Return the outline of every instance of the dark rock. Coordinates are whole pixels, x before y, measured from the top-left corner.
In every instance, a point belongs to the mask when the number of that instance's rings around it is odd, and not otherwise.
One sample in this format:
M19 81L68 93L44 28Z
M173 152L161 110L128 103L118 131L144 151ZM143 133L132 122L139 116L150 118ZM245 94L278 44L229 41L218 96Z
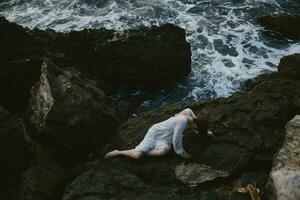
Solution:
M189 74L191 69L191 55L190 46L185 39L185 31L182 29L170 24L167 24L160 27L144 28L137 30L133 30L121 32L114 32L106 33L105 30L86 30L79 32L72 31L68 34L61 34L53 41L52 52L61 52L64 56L60 58L55 57L55 63L61 65L78 66L80 69L105 85L105 83L120 85L139 84L149 86L154 85L158 86Z
M29 154L29 150L25 139L24 132L24 128L22 122L14 116L7 112L4 108L0 106L0 159L1 163L0 168L0 199L18 199L20 182L19 184L20 175L23 169L27 167L27 161Z
M113 198L118 196L124 199L131 199L136 198L144 193L145 185L136 175L120 170L116 172L111 172L106 170L106 171L97 172L89 171L84 173L78 177L66 188L66 192L64 193L63 200L71 200L78 199L82 200L103 199L108 199Z
M28 107L28 101L30 94L30 90L33 85L37 82L40 75L40 67L42 64L42 60L34 58L27 58L29 59L14 60L10 61L0 64L0 89L2 93L1 97L1 101L2 105L9 109L9 111L17 115L21 115L24 109Z
M62 180L64 175L64 171L58 164L53 161L49 160L45 161L41 163L26 170L22 175L22 179L21 198L23 200L49 200L53 199L54 193L57 186L61 181Z
M300 38L300 15L293 15L285 13L281 13L283 14L272 14L257 16L257 21L258 23L272 31L278 32L279 33L283 36L290 39L295 40L299 40Z
M45 57L52 59L59 67L74 67L78 69L90 78L95 79L101 84L101 88L108 91L121 87L136 85L141 85L147 87L159 87L163 84L172 83L180 78L189 74L191 70L191 52L189 43L185 40L185 30L170 24L162 25L161 27L141 28L137 30L117 31L102 29L87 29L80 31L72 31L68 33L59 33L52 30L30 30L13 23L8 22L4 17L0 17L0 68L1 80L0 89L6 91L5 98L0 98L0 103L7 106L8 109L17 113L21 113L25 111L28 94L33 81L39 78L40 65L37 63ZM20 98L20 103L15 107L8 100L16 98ZM20 86L19 82L24 82L24 86ZM8 91L8 86L12 86L12 90ZM13 79L9 79L16 74L18 75Z
M31 92L30 107L25 116L26 129L33 140L49 147L53 152L53 158L65 167L71 166L86 159L88 155L92 150L96 146L103 144L106 140L108 135L114 135L115 125L115 119L110 110L106 106L104 93L96 87L96 83L85 78L75 69L62 70L49 61L43 63L40 81L34 85Z
M300 155L299 157L300 151L300 115L296 115L286 126L286 136L282 147L277 154L274 159L274 164L272 170L270 174L270 178L269 189L273 198L280 200L288 199L286 200L300 199Z
M43 48L40 41L35 39L34 35L32 34L30 30L22 27L13 23L8 22L4 17L0 17L0 64L8 62L12 61L17 60L27 59L33 56L38 57L46 54L46 52Z
M214 48L221 54L225 56L225 55L229 55L234 57L238 56L238 52L236 50L232 45L228 44L224 44L222 40L220 39L215 39L213 42Z

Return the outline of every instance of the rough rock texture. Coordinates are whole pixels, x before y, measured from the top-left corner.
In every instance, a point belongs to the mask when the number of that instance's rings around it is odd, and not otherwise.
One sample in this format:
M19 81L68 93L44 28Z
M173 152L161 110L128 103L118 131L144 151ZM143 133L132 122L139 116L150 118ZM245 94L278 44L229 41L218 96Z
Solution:
M107 197L111 197L115 196L116 197L122 192L123 198L127 199L131 199L135 198L139 195L143 194L143 189L145 188L145 184L134 174L130 174L124 170L124 172L120 171L112 173L113 172L105 171L97 172L89 171L84 173L78 177L67 187L64 195L63 200L71 200L73 199L84 200L101 199ZM113 184L113 187L108 186Z
M274 159L274 164L270 176L271 189L273 193L273 199L282 200L293 200L300 199L300 138L300 115L296 115L291 121L289 121L286 127L286 134L284 142L282 147Z
M22 122L14 116L7 112L4 108L0 106L0 168L0 199L17 199L18 195L20 174L27 164L29 153L28 147L24 135L24 128Z
M285 13L281 14L275 14L258 16L257 18L257 22L268 29L279 33L283 36L290 39L296 40L300 40L300 15L293 15Z
M95 146L99 146L106 141L108 135L114 135L115 131L115 119L106 105L105 101L105 97L102 91L96 87L95 82L86 79L75 69L62 70L48 60L43 63L40 81L34 85L31 92L30 107L25 116L26 129L31 138L36 141L51 148L54 157L61 165L73 165L85 159Z
M203 103L174 104L156 109L131 119L122 126L117 137L98 152L100 156L99 168L94 172L102 172L103 168L110 170L112 174L120 172L137 176L146 185L143 191L144 199L238 199L250 200L250 195L236 192L239 183L244 186L250 183L256 185L261 191L260 195L262 199L269 199L264 189L267 179L267 175L271 169L273 156L281 144L285 134L284 126L295 114L300 112L300 53L282 58L279 67L278 73L260 76L255 80L255 86L248 91L233 95L232 97L213 100ZM183 185L174 172L182 166L183 159L172 153L161 158L145 157L140 160L133 160L120 157L101 162L102 156L111 149L125 149L132 148L140 142L152 124L163 120L187 107L193 109L198 116L207 117L211 123L210 129L215 133L216 139L212 141L194 134L188 129L184 135L184 148L193 155L185 166L207 166L215 170L224 171L230 174L225 176L216 173L212 174L218 178L201 183L191 189ZM99 192L90 199L129 198L121 192L128 191L109 181L103 184L118 191L118 198L114 195L104 195L104 191ZM78 191L69 186L65 194L70 199L77 199L68 194ZM78 195L83 199L89 199L89 195L81 191ZM82 187L93 183L93 177L90 181L81 182ZM199 180L203 174L195 175L192 180ZM135 193L141 200L140 194L133 189L129 190ZM110 180L116 175L111 175Z
M64 175L64 171L58 164L53 161L49 160L41 162L39 164L32 167L23 172L22 177L21 195L20 195L22 200L52 200L54 195L54 192L57 186L61 181L62 180Z
M182 29L170 24L167 24L160 27L142 28L138 30L122 31L107 31L103 29L97 30L85 30L78 32L74 31L66 34L60 34L49 44L51 51L62 56L54 56L55 63L64 66L64 65L77 67L97 80L105 87L109 82L109 85L118 85L139 84L147 86L159 86L164 83L167 83L189 74L191 70L191 55L190 46L185 39L185 31Z
M87 29L80 31L72 31L68 33L58 33L52 30L41 31L36 29L32 30L27 29L13 23L8 22L4 17L0 17L0 90L5 92L0 100L0 103L6 106L9 111L19 114L25 111L27 105L28 95L32 86L38 79L40 75L40 64L44 57L51 58L59 67L74 67L83 72L91 78L95 79L101 84L101 88L110 91L116 87L137 84L149 87L150 86L160 87L163 84L170 83L188 74L191 69L191 52L189 43L185 40L185 30L170 24L167 24L160 27L142 28L138 30L117 31L102 29L95 30Z
M180 180L185 184L189 186L196 186L199 184L209 181L213 180L220 177L226 177L230 175L227 172L213 169L209 166L204 165L200 164L192 163L187 164L183 163L181 164L176 166L175 173L177 178Z

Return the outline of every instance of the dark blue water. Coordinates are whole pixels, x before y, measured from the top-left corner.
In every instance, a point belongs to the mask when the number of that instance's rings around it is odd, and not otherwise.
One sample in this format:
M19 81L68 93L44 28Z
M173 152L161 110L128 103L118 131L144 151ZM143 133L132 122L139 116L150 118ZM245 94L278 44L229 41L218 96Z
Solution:
M140 91L138 87L129 91L121 90L114 98L131 95L143 95L145 100L142 107L146 109L174 102L191 100L200 101L220 97L228 96L235 92L240 90L242 86L247 80L252 79L260 74L274 72L281 57L293 53L300 52L300 43L284 40L277 40L263 34L262 29L256 22L255 17L259 14L281 12L300 13L300 2L293 0L175 0L42 0L2 0L0 4L0 15L4 16L9 20L30 28L38 28L43 29L50 28L60 31L80 30L84 28L98 28L102 27L121 30L143 26L160 25L166 23L173 23L185 29L187 33L187 40L191 43L192 53L192 71L191 75L177 84L163 89L145 92Z

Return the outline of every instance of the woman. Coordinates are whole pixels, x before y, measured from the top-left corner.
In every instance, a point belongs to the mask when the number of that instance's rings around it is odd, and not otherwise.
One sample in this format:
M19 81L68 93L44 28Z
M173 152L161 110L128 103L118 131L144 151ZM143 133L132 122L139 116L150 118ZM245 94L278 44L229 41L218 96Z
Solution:
M191 109L187 108L174 116L166 120L159 123L153 125L148 131L141 143L133 149L121 151L117 150L112 151L106 154L104 158L108 158L121 155L136 159L140 158L144 155L153 156L160 156L165 155L170 151L172 144L174 149L175 153L185 158L189 158L192 156L184 150L182 145L183 135L184 131L188 125L195 129L197 133L204 134L209 136L213 136L212 132L208 130L208 120L198 119Z

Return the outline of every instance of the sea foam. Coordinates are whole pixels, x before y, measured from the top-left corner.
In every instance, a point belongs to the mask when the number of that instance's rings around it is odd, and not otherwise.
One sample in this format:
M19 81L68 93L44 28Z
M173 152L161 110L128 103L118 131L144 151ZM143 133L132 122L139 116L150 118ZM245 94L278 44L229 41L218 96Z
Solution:
M179 101L193 100L200 101L210 98L225 97L239 91L245 82L254 78L260 74L273 72L277 70L277 66L281 57L293 53L300 52L300 43L294 43L290 41L274 39L263 34L263 28L256 23L255 15L267 12L291 11L295 10L296 2L289 7L285 0L248 0L244 1L228 0L206 0L200 1L184 0L67 0L13 0L0 3L0 15L4 16L9 20L30 28L37 28L44 29L51 28L57 31L81 30L85 28L98 28L102 27L119 30L171 23L178 25L186 30L187 38L191 45L192 53L192 72L187 79L179 83L175 87L157 91L145 102L145 106L158 105ZM133 90L133 94L138 93Z

